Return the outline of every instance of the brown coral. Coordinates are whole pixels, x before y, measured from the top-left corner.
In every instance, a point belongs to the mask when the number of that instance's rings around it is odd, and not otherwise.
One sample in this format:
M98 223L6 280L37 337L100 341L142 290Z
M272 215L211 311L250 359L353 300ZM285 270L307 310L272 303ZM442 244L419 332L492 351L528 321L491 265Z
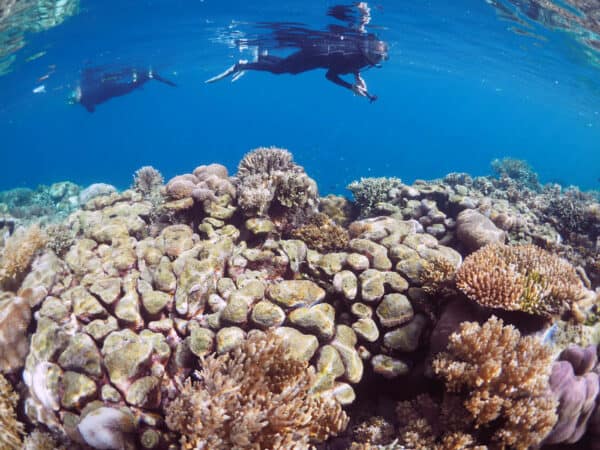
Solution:
M279 213L291 214L302 213L310 215L317 211L318 199L318 194L316 182L306 175L302 167L293 162L292 154L285 149L274 148L259 148L247 153L240 162L236 176L236 184L238 192L238 204L246 216L266 216L275 210Z
M17 419L15 410L19 397L13 390L9 382L0 374L0 448L3 450L20 450L22 446L21 438L23 434L23 425Z
M457 273L457 287L471 299L487 307L523 311L533 314L547 316L557 314L584 297L585 292L582 283L575 270L567 261L533 245L510 246L498 244L490 244L467 257Z
M24 366L25 358L29 350L29 343L27 334L27 330L31 319L31 310L28 302L24 299L7 292L0 292L0 373L7 373L12 372Z
M348 231L338 225L326 215L322 213L318 213L309 218L302 226L292 231L291 236L296 239L304 241L309 248L323 253L343 250L347 248L349 241Z
M456 267L448 259L441 257L433 257L430 261L426 261L423 265L423 270L420 275L420 280L423 290L430 295L441 294L448 294L452 293L453 289Z
M197 384L187 381L180 396L167 407L166 423L170 428L183 434L182 449L208 448L213 449L298 449L307 448L310 441L321 441L345 429L348 419L336 400L311 394L310 390L314 380L314 370L305 363L288 357L282 340L273 333L252 332L244 343L229 354L212 355L202 361L202 367Z
M447 353L439 354L433 363L434 372L445 380L447 390L464 396L464 406L471 415L476 427L492 431L492 440L502 447L525 449L539 444L552 429L557 420L557 400L550 394L549 385L552 357L550 348L545 346L533 336L521 337L519 331L512 326L503 326L503 321L493 316L482 326L474 322L463 323L459 332L451 335Z
M45 235L37 224L25 229L19 229L7 240L0 259L0 287L9 290L17 287L29 268L37 252L45 246L47 240Z

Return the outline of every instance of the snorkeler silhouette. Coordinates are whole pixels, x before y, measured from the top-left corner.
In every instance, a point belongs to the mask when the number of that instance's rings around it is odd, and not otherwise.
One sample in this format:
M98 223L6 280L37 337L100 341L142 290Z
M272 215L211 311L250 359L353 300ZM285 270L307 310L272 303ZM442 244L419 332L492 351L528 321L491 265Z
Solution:
M175 87L175 83L162 77L150 69L141 69L134 67L129 67L114 71L107 71L100 68L87 68L83 70L81 78L80 85L74 90L69 99L69 103L73 104L78 103L85 107L87 111L94 112L97 105L107 101L114 97L125 95L141 87L147 82L151 80L155 80L166 84Z
M368 92L366 83L360 74L361 70L373 67L380 67L381 62L388 59L388 47L386 43L378 39L376 35L366 32L365 26L370 22L370 9L365 1L351 5L338 5L330 8L327 14L337 19L347 22L347 26L329 25L327 31L308 30L295 24L279 23L266 23L259 26L272 30L272 34L265 38L238 41L239 46L245 48L252 46L260 47L274 42L272 47L276 49L293 48L298 50L285 57L270 55L264 50L260 51L256 60L252 62L241 60L220 74L206 81L206 83L213 83L232 75L232 81L236 81L248 70L265 71L274 74L296 74L320 68L327 70L326 79L374 102L378 97ZM349 83L339 76L349 74L354 74L354 83Z

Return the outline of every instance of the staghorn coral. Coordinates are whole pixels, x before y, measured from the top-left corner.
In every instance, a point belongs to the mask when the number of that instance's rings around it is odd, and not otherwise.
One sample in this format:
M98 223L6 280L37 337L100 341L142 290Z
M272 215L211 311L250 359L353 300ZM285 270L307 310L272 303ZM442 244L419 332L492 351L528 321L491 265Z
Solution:
M321 252L329 252L343 250L347 248L349 241L348 231L338 225L326 215L322 213L318 213L309 218L302 226L292 231L291 236L295 239L303 240L309 248Z
M311 394L311 387L314 382L314 371L307 363L288 357L283 341L273 333L252 332L244 342L229 354L212 355L203 360L198 382L192 383L188 380L178 398L167 407L166 422L168 427L184 434L181 443L183 449L297 449L306 448L311 441L321 441L344 430L347 424L347 417L336 400Z
M470 413L476 429L491 432L491 441L503 447L525 449L538 445L551 431L557 420L556 410L558 402L550 393L549 380L552 357L551 350L533 336L521 337L519 331L512 326L504 326L502 320L494 316L481 326L475 322L464 322L459 332L452 335L446 353L439 354L433 362L434 372L445 380L446 391L464 396L464 408Z
M9 289L13 289L17 288L30 266L36 254L45 246L47 238L45 234L38 225L33 225L25 229L19 229L7 240L0 259L0 288Z
M266 148L262 147L254 150L245 155L239 164L236 176L236 185L239 193L238 204L246 216L264 216L282 209L285 215L292 215L300 213L311 215L315 213L318 205L318 195L316 183L305 173L303 168L295 163L290 152L279 148Z
M354 196L354 202L359 211L359 218L365 218L370 217L376 212L378 204L392 200L394 190L398 190L402 187L402 183L400 179L393 177L380 177L378 178L373 177L369 178L361 178L360 181L354 181L347 186Z
M18 421L15 410L19 399L18 395L14 392L9 382L0 373L0 448L3 450L21 450L22 446L22 437L24 430L23 424Z
M524 245L510 246L498 244L490 244L467 257L456 275L457 287L471 299L486 307L523 311L532 314L547 316L557 314L570 307L585 295L583 285L574 268L566 261L534 245Z

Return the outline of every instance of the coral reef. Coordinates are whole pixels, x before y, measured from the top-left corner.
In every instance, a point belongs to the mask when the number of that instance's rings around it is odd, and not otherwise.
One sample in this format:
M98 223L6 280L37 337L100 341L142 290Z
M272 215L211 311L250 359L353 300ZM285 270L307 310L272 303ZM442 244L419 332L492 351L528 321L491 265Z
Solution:
M29 348L27 332L31 319L31 311L29 303L24 299L7 292L0 291L0 373L9 373L14 371L23 367Z
M456 274L457 287L473 300L487 307L522 311L533 314L549 316L559 314L585 296L584 287L574 268L564 260L538 247L531 245L510 246L491 244L468 256Z
M151 166L143 166L135 172L134 177L133 189L146 197L152 196L154 194L162 187L164 180L162 176L158 170Z
M318 195L316 183L306 175L302 167L294 163L291 153L283 149L273 147L271 148L258 148L245 155L239 165L236 177L236 185L239 193L238 204L243 213L247 216L256 216L263 217L267 215L274 216L282 214L300 214L310 215L316 212L318 205Z
M491 162L491 166L494 172L498 175L501 180L507 178L515 182L518 188L524 188L532 190L538 190L542 187L539 182L538 175L526 161L512 158L504 158L500 159L496 159Z
M525 185L535 179L506 170L499 178L453 173L440 180L403 185L398 179L365 179L355 183L355 204L339 196L318 197L316 185L285 149L260 148L246 154L233 178L220 163L200 166L163 184L159 172L147 166L136 172L132 189L119 192L107 185L96 185L83 192L67 182L42 189L49 205L86 203L37 218L40 223L26 230L27 220L10 217L7 204L0 205L1 225L0 369L21 393L18 416L28 422L25 449L172 450L182 443L183 448L251 448L382 449L518 448L591 443L600 432L596 351L600 333L594 261L600 215L597 201L576 191ZM36 190L10 194L26 203L37 196ZM575 210L576 222L560 219ZM352 221L356 215L382 215ZM490 314L500 315L508 326Z
M17 288L30 267L33 260L36 255L46 244L47 238L38 225L33 225L25 229L18 229L6 242L0 256L0 289L13 290Z
M228 354L207 356L202 362L202 370L198 375L199 381L195 383L187 382L178 398L167 407L166 423L169 427L182 433L182 448L241 449L278 449L307 448L310 442L318 442L338 433L346 427L347 419L339 404L333 399L310 393L315 381L315 372L306 362L292 358L287 354L283 340L272 332L267 334L257 331L249 334L246 340Z
M554 428L544 441L544 444L573 443L579 441L585 432L590 418L596 405L596 399L600 390L598 374L592 371L597 363L597 347L592 345L585 348L572 346L563 351L558 360L552 366L552 371L550 377L550 389L559 402L558 409L558 420Z
M347 187L353 194L355 206L358 210L358 219L371 217L378 212L378 208L383 208L384 206L379 204L388 202L395 196L395 192L402 186L401 180L393 177L390 178L384 177L378 178L361 178L360 181L352 181Z
M21 450L22 446L22 436L24 433L24 425L18 421L15 409L19 398L8 381L0 373L0 448L3 450Z
M295 229L291 233L291 237L305 242L308 248L324 253L345 250L349 242L348 232L323 213L318 213L308 218L308 219L303 225Z
M552 358L551 351L536 338L531 336L522 337L513 326L504 326L502 321L493 316L482 326L473 322L462 323L459 333L451 335L447 352L439 354L433 362L433 367L436 374L444 379L447 391L462 396L464 400L463 405L470 415L476 429L480 432L491 426L491 441L510 448L525 449L538 445L551 431L557 420L556 410L558 402L550 393L549 381Z

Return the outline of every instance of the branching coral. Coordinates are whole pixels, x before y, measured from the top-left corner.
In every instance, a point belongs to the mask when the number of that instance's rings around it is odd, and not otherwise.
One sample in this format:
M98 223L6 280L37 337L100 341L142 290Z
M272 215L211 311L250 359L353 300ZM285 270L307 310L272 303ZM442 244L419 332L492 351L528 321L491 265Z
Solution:
M445 258L439 257L433 257L430 261L426 261L423 265L423 270L419 277L424 291L430 295L452 293L453 289L456 267L449 261Z
M436 403L428 394L422 394L412 400L399 402L396 408L396 412L399 424L399 441L410 449L421 450L446 450L453 449L486 450L486 446L477 445L475 438L467 431L472 428L473 420L460 402L459 397L446 395L441 404Z
M504 326L501 320L493 316L482 326L474 322L463 323L459 332L452 335L448 347L448 352L439 354L433 363L434 372L444 379L447 391L464 396L464 406L474 421L475 427L492 432L492 441L503 447L525 449L538 445L552 429L557 420L557 401L550 393L549 384L552 356L550 348L543 345L537 338L531 336L523 337L513 326Z
M301 166L294 163L290 152L286 150L277 148L258 148L245 155L239 165L237 175L238 203L243 212L248 216L265 216L274 207L294 212L299 211L315 213L318 202L318 195L316 182L308 177Z
M23 434L23 425L17 419L15 410L19 397L13 390L9 382L0 374L0 448L3 450L21 450L22 446L21 438Z
M0 259L0 288L9 289L13 289L17 288L22 278L26 273L30 266L36 253L46 245L46 237L38 225L33 225L26 229L19 229L7 240Z
M326 215L322 213L318 213L309 218L307 222L300 227L292 231L291 236L296 239L304 241L308 247L323 253L343 250L347 248L349 241L348 231L338 225Z
M389 178L385 177L373 178L361 178L360 181L354 181L346 187L353 193L355 205L359 210L359 218L366 218L371 216L376 212L377 204L391 200L390 192L393 192L393 189L399 189L402 185L401 180L393 177Z
M164 181L162 176L158 170L151 166L144 166L137 170L134 175L134 181L133 188L145 196L150 196L157 192L163 184Z
M167 407L166 423L170 428L183 434L182 449L298 449L307 448L310 441L321 441L345 429L348 419L338 403L332 399L310 393L315 378L314 369L303 362L290 358L281 339L272 333L252 332L244 343L229 354L212 355L203 360L198 383L186 382L181 395Z
M510 246L498 244L490 244L467 257L457 273L457 287L471 299L487 307L522 311L543 316L557 314L584 297L583 285L575 270L567 261L533 245Z

